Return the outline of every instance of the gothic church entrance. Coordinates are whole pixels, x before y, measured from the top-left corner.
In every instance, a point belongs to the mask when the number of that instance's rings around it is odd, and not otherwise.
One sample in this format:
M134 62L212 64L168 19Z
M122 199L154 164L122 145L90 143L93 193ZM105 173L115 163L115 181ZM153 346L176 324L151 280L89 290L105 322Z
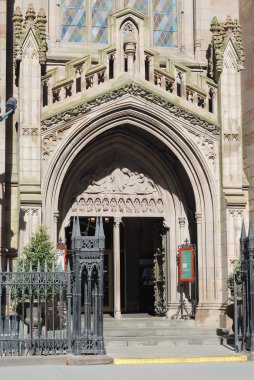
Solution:
M120 230L120 273L114 273L118 268L114 268L115 259L114 254L114 218L110 217L104 217L103 222L105 237L104 278L104 313L114 313L114 300L116 296L120 297L121 313L142 313L155 314L155 309L156 303L155 296L156 280L155 255L158 249L162 250L163 241L162 238L164 231L163 222L163 218L142 218L132 217L122 218L119 228ZM80 217L81 235L89 235L94 234L96 219L95 217ZM70 247L71 225L66 230L66 239ZM120 290L119 283L115 283L116 277L120 277Z
M178 305L177 276L176 258L178 245L183 243L186 238L195 243L197 230L195 218L196 204L193 189L185 169L175 154L165 147L164 143L142 130L130 125L124 125L106 131L90 141L71 163L65 173L59 193L58 204L59 216L57 224L57 235L65 239L67 226L71 230L72 220L77 214L83 224L82 234L89 228L89 235L93 235L96 217L102 217L106 236L104 310L109 313L113 312L116 318L120 318L122 313L154 313L160 303L167 311L170 303L170 312L174 313ZM154 260L163 252L163 279L156 280Z

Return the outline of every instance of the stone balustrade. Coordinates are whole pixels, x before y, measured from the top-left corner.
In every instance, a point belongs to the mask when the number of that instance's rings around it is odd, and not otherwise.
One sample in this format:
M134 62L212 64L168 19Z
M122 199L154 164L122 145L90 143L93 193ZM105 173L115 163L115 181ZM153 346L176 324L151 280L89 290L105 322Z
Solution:
M43 111L53 111L55 107L59 103L65 103L72 102L81 97L86 92L91 96L91 89L94 90L100 86L105 85L111 80L118 79L120 75L125 74L133 78L140 80L140 74L134 73L114 73L110 64L110 58L108 55L109 66L97 64L93 65L89 60L70 61L66 66L66 78L57 82L57 70L54 69L48 72L42 79L42 105ZM155 64L150 72L152 74L143 78L146 83L150 82L152 86L160 87L165 92L164 96L170 95L170 97L181 98L182 105L186 108L191 110L204 111L217 117L217 86L211 79L199 74L195 74L195 81L200 83L200 86L192 82L192 73L190 69L184 66L180 69L173 64L170 60L169 69L157 67ZM104 89L108 91L108 87Z

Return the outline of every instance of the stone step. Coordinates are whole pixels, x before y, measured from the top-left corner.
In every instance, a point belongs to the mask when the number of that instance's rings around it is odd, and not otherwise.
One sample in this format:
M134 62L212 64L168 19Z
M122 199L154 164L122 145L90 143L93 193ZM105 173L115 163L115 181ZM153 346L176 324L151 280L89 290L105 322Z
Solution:
M177 337L173 336L163 337L152 336L146 337L111 337L109 338L105 337L104 340L106 350L115 348L119 347L142 346L160 347L184 345L219 345L220 342L219 338L215 336L214 337L210 336L190 337Z
M168 328L154 327L149 329L144 327L140 328L135 327L131 329L129 328L119 327L117 328L104 328L104 337L125 337L146 336L150 335L157 336L200 336L206 335L205 336L211 335L212 336L216 336L216 332L214 329L196 328L182 329Z
M109 328L118 328L116 327L133 328L133 327L140 328L167 327L172 328L181 328L187 329L196 327L195 322L194 320L172 320L164 318L159 318L153 317L155 318L138 318L128 319L114 320L113 318L109 319L110 318L104 318L104 326L106 329Z
M106 350L116 350L122 347L140 347L144 346L149 347L162 347L184 345L219 345L220 339L216 334L215 328L197 327L194 320L172 320L161 317L138 317L130 316L117 320L111 317L105 318L104 316L104 339Z

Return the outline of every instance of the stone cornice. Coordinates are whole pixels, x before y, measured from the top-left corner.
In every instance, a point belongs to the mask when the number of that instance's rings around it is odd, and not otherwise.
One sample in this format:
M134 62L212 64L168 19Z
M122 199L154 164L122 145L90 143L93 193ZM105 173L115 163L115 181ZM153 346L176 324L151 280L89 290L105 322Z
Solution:
M161 107L172 115L182 118L194 125L198 125L210 132L216 135L219 134L219 127L215 122L209 121L197 114L191 112L183 107L174 104L164 97L151 91L144 87L133 82L124 85L118 88L97 96L74 106L65 109L56 114L44 117L42 121L42 129L46 130L53 125L60 125L77 117L87 113L93 108L121 97L127 94L133 95L136 97L142 98Z

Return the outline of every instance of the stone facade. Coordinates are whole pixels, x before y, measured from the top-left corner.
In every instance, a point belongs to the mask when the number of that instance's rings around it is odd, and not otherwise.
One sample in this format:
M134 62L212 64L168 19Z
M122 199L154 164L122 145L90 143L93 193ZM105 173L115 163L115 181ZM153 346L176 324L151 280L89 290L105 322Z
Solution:
M150 232L153 228L143 220L160 220L164 232L160 244L165 254L165 298L167 315L172 317L178 305L176 254L178 247L186 238L197 246L198 305L196 319L198 323L226 326L225 310L228 298L227 277L233 262L239 255L239 240L242 221L248 223L249 209L253 214L253 174L251 99L252 90L251 79L252 51L249 42L251 23L251 1L233 2L229 0L199 0L171 1L175 32L166 31L173 41L167 45L161 25L156 29L153 2L141 2L148 6L142 11L134 1L116 0L100 33L106 40L94 43L94 37L99 28L94 19L96 1L81 2L74 16L69 1L15 1L12 7L7 1L1 0L0 22L1 34L0 90L2 110L6 96L15 96L18 100L18 108L7 129L1 128L2 153L0 163L2 169L0 214L1 230L1 247L14 256L21 251L38 224L42 222L48 226L54 242L60 237L65 241L67 228L75 214L87 218L99 216L113 218L114 286L114 310L116 318L121 316L121 258L120 225L126 225L126 239L139 219ZM84 25L72 27L71 22L82 11ZM125 244L135 253L137 239ZM163 8L158 8L169 21L171 16ZM186 299L191 300L191 294L186 291ZM243 83L243 104L241 83Z

